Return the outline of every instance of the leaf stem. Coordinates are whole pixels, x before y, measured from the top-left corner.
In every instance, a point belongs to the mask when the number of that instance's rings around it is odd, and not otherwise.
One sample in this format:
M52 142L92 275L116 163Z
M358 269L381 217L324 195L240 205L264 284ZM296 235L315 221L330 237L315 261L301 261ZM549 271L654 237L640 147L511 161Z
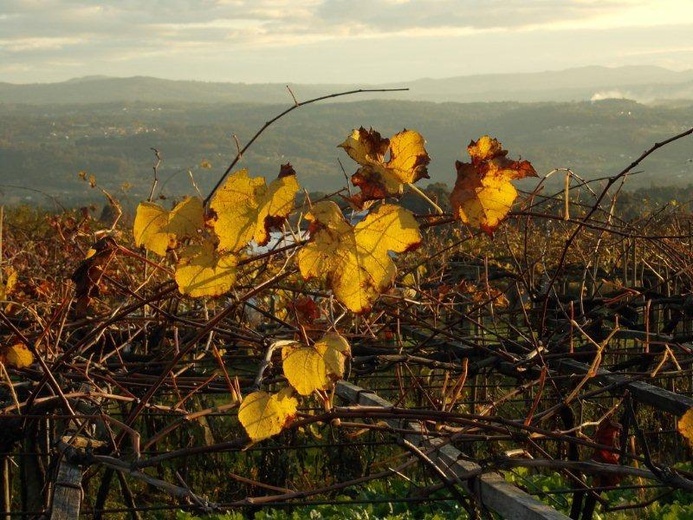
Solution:
M444 211L430 198L420 189L412 183L407 183L407 185L412 191L416 193L430 204L435 210L438 215L443 215Z

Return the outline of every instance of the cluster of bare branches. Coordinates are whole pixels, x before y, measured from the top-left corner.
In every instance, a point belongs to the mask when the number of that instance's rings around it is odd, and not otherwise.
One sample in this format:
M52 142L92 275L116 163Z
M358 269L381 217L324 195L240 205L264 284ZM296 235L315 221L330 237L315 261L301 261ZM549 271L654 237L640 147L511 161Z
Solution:
M561 480L550 500L569 495L565 513L587 520L597 505L605 511L644 507L676 490L693 492L693 473L676 463L689 459L690 449L676 430L678 418L693 406L693 234L690 202L656 210L629 221L619 218L619 196L630 172L649 154L692 133L693 129L655 145L616 176L587 183L565 169L565 189L551 194L542 182L493 238L476 234L438 214L418 216L428 225L427 248L401 258L396 286L366 315L349 315L321 286L301 280L287 264L295 248L278 246L244 264L237 289L220 299L196 300L179 296L165 267L134 248L126 227L97 240L103 225L82 211L54 215L18 212L3 224L2 263L20 272L19 281L5 296L0 315L3 344L21 344L32 353L33 364L17 368L3 360L0 391L1 511L22 511L27 515L82 511L96 518L119 511L135 519L148 510L186 508L199 513L245 507L339 501L370 483L400 481L408 492L387 500L452 502L466 509L470 517L489 517L489 509L508 515L507 503L522 504L541 518L559 518L527 494L508 491L510 480L532 495L532 475L555 475ZM278 437L252 447L235 417L242 394L281 381L279 353L271 348L276 340L313 338L336 326L353 344L348 381L338 384L334 395L306 401L296 420ZM637 490L631 501L610 504L608 492L626 488ZM492 499L489 489L502 490L504 499Z

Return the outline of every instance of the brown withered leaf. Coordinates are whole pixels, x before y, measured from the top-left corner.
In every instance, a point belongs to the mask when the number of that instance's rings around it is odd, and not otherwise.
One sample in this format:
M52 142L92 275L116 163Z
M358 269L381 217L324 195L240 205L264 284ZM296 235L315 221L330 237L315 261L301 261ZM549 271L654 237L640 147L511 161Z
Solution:
M361 209L367 201L402 196L404 184L412 184L422 178L429 178L427 168L430 158L424 146L425 140L418 132L406 129L389 138L382 138L378 132L372 129L366 130L362 127L353 132L340 146L361 166L351 178L352 184L359 187L361 191L350 199L351 204Z
M500 223L507 215L517 195L517 190L509 181L538 175L529 161L515 161L506 158L507 152L496 139L484 135L477 141L472 141L467 148L471 159L470 163L456 161L457 180L450 197L454 217L469 225L480 229L489 234L493 233Z
M118 249L118 245L112 237L108 236L97 241L92 247L88 253L87 257L83 260L72 274L71 279L76 284L75 295L75 304L73 310L75 318L82 318L86 317L91 298L98 296L99 291L98 286L106 266L113 257Z
M321 317L321 312L315 300L307 296L301 297L289 303L288 307L294 311L297 319L298 323L312 324Z
M622 428L621 424L612 420L607 419L600 423L595 433L594 440L596 444L607 446L613 449L601 448L595 448L592 458L595 461L610 464L619 464L620 456L618 451L621 447L621 437ZM620 475L602 475L600 478L600 485L607 486L617 486L621 479Z

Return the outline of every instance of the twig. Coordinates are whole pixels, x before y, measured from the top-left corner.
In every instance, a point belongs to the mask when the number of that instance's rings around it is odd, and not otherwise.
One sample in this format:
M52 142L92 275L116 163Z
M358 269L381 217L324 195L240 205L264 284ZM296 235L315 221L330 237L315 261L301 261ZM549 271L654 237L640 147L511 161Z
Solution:
M258 370L258 372L252 386L252 390L256 390L260 388L265 371L271 364L271 359L275 349L297 343L292 340L280 340L271 343L267 348L265 354Z
M191 490L156 478L132 468L130 464L113 457L100 455L91 455L93 461L106 467L133 477L176 497L189 499L198 504L201 510L207 512L220 511L220 508L215 504L195 494Z
M435 473L448 490L452 493L455 498L470 514L473 518L473 508L468 499L455 487L454 483L463 486L461 478L454 473L452 478L448 477L444 471L427 455L416 446L405 438L399 437L396 442L408 450L413 454ZM478 473L474 472L468 476L471 478L478 476Z
M286 87L292 98L294 102L295 106L299 106L299 101L298 103L297 99L289 85L286 85Z
M243 154L239 139L237 135L233 133L232 137L236 146L237 152L237 157L239 160L242 159Z
M155 148L150 148L154 153L156 160L152 168L154 175L149 195L147 200L151 202L154 197L154 192L158 183L158 169L162 161L162 159L159 150Z

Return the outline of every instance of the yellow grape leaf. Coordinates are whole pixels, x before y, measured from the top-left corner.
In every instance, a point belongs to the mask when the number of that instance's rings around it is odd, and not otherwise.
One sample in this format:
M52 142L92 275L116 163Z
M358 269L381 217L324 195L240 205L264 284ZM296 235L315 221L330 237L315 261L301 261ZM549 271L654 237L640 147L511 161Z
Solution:
M679 433L687 439L689 443L693 446L693 408L689 408L686 412L679 420L677 426Z
M416 248L421 242L419 227L413 215L405 209L395 205L381 205L353 228L344 218L338 206L332 201L324 201L316 204L306 217L310 222L311 241L298 252L298 265L304 279L324 277L337 298L348 308L355 313L367 312L380 294L393 284L396 271L395 265L388 252L402 253Z
M350 200L361 208L366 201L400 196L403 191L403 184L413 183L422 178L429 178L427 168L430 158L424 147L425 140L418 132L411 130L404 130L387 139L382 138L378 132L361 128L355 131L340 145L361 167L352 177L352 183L362 191Z
M229 291L236 281L237 266L237 256L232 253L220 253L215 250L214 244L208 241L198 245L189 245L180 252L180 260L175 272L175 280L181 293L192 297L211 296L218 296Z
M346 339L337 333L328 333L322 339L310 347L299 343L286 344L282 349L283 371L289 382L300 395L308 395L317 390L326 390L332 387L334 381L343 377L345 368L345 360L350 354L350 347Z
M517 191L510 181L530 176L538 176L529 161L514 161L506 158L507 152L496 139L483 135L478 141L472 141L468 147L471 163L456 162L457 180L450 197L455 218L473 227L477 227L488 233L492 233L506 216L517 196Z
M136 246L144 245L147 249L161 256L165 256L168 249L176 249L179 238L196 236L198 230L204 227L203 207L202 202L198 197L186 197L169 212L159 205L149 202L143 202L138 205L135 218L133 232Z
M473 162L477 163L494 159L494 158L507 155L507 151L503 149L501 144L498 140L487 135L483 135L478 141L471 141L468 147L468 152Z
M9 266L3 269L4 273L4 278L0 283L0 300L6 300L13 291L16 285L18 278L18 273L13 267Z
M270 437L279 433L292 422L297 412L298 400L292 396L293 390L289 388L285 388L275 395L262 391L253 392L244 398L239 409L238 418L251 440L257 442Z
M351 353L351 349L347 340L337 332L329 332L320 341L315 344L316 349L320 352L324 351L323 358L330 373L340 379L344 377L346 358L350 357Z
M3 348L0 352L0 362L12 367L19 369L30 366L33 362L33 356L30 350L22 343L17 343L11 346Z
M295 196L299 189L295 173L290 165L283 165L280 176L267 186L263 177L250 178L245 168L229 176L225 183L213 196L210 205L216 216L211 223L219 240L218 249L235 252L242 250L252 239L259 245L265 245L269 240L269 230L278 227L294 208Z

